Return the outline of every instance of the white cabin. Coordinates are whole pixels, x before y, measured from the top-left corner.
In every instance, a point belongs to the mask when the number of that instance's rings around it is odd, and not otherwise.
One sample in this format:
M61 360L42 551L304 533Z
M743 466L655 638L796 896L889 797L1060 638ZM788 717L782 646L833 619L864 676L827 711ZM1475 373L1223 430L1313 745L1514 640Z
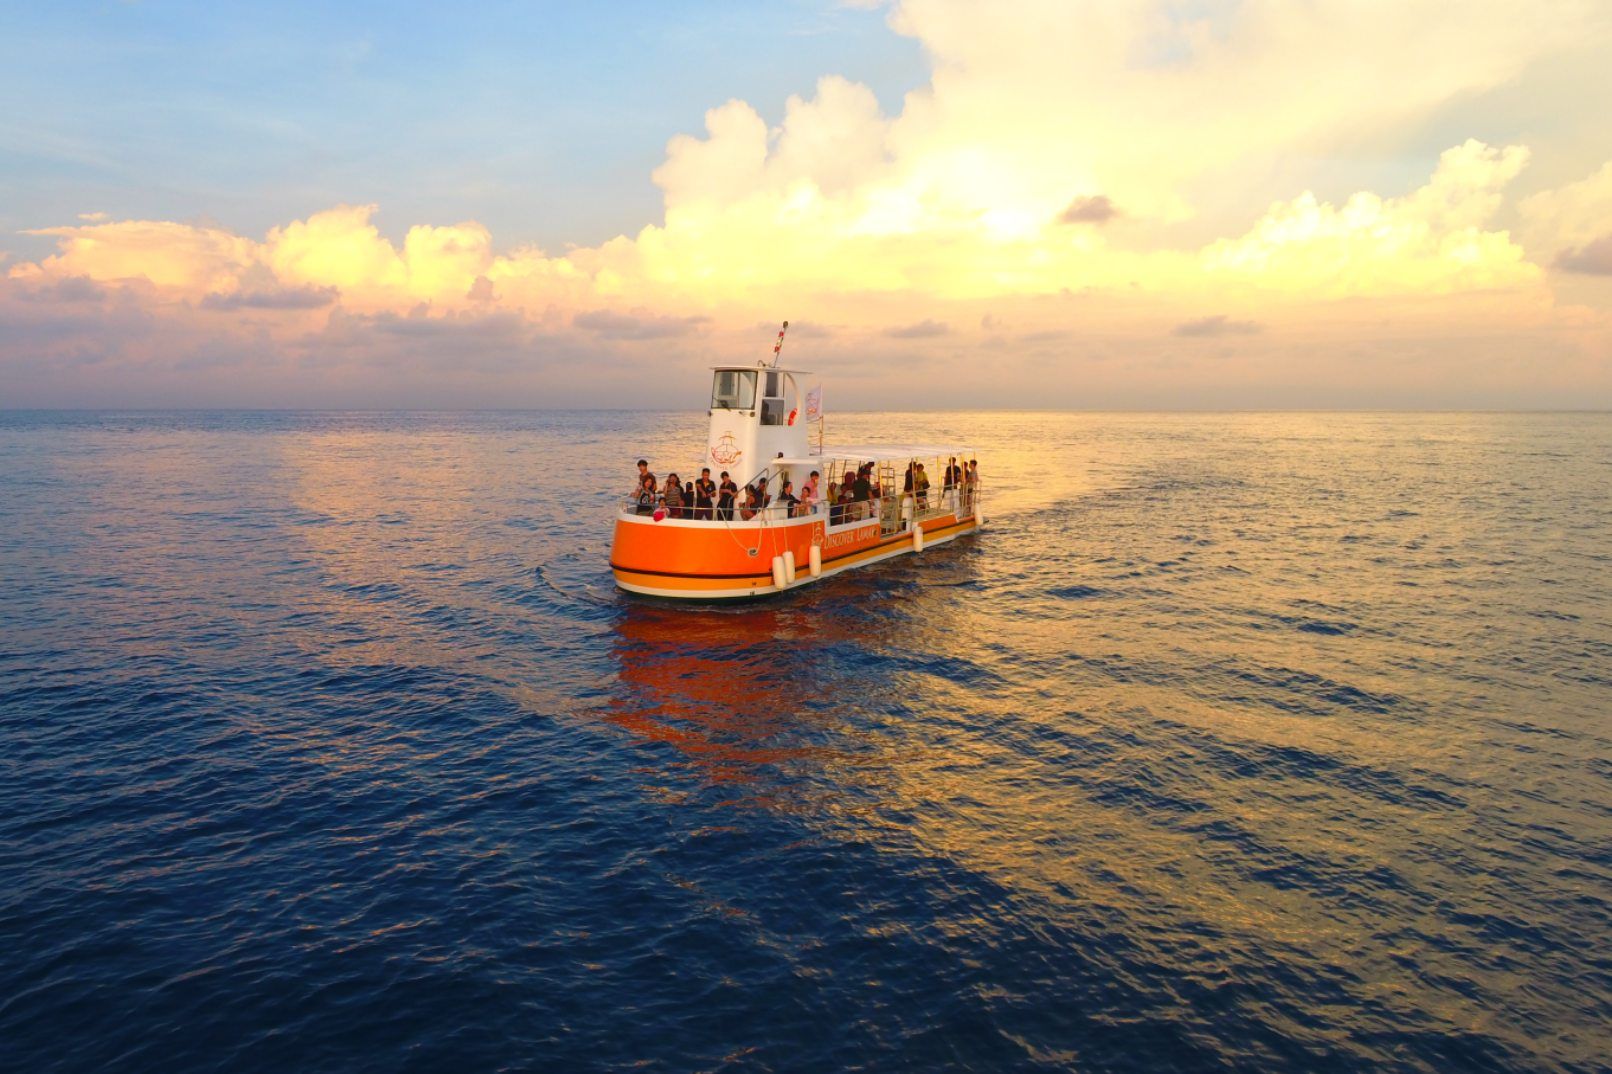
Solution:
M744 486L782 454L787 459L799 459L808 455L808 437L805 419L805 394L802 384L808 372L754 365L714 367L707 450L703 465L709 465L716 474L725 469L737 483Z

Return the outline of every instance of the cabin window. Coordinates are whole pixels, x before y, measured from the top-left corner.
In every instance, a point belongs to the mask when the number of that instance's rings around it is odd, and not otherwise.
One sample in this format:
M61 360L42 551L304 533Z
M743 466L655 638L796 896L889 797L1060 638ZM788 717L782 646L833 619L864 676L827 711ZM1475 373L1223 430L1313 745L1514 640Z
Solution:
M786 424L789 407L785 394L786 386L792 387L792 378L780 372L768 371L765 376L761 420L763 426L774 426Z
M750 409L754 407L757 382L757 375L755 370L717 370L714 377L711 409Z

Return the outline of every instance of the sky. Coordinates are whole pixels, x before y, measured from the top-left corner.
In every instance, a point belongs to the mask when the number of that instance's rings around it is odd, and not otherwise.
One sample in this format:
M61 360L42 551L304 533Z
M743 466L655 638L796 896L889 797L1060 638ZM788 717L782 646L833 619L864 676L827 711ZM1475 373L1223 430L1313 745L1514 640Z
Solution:
M9 5L0 45L0 407L703 407L709 364L769 358L779 321L791 321L784 363L819 375L827 408L1612 408L1612 17L1612 0L1101 0L558 4L186 4L137 1Z

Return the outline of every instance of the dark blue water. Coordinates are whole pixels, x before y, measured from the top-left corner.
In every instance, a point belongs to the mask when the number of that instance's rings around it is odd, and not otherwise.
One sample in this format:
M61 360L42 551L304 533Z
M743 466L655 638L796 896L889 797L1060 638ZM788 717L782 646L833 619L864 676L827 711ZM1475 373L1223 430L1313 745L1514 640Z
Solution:
M141 1070L1605 1070L1612 1047L1612 419L1604 415L863 415L831 418L831 438L971 439L980 449L988 531L742 610L686 610L617 596L605 570L610 507L638 455L686 465L702 440L697 417L636 414L0 414L0 1067Z

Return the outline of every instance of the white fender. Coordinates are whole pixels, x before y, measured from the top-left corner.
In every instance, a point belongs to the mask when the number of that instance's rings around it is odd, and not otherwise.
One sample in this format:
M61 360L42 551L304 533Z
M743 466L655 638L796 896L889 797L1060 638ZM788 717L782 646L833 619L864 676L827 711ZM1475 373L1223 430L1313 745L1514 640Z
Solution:
M795 558L792 550L786 550L782 555L785 579L788 584L793 585L796 580L796 569Z
M922 552L924 545L924 532L921 525L913 527L912 536L912 542L914 551Z
M820 577L822 569L821 546L814 544L809 548L808 561L808 567L810 576L814 579Z
M976 525L976 528L982 528L984 520L982 511L976 503L974 510L974 517Z
M786 588L787 580L784 563L782 556L774 556L772 560L771 569L773 581L776 588L780 590Z

